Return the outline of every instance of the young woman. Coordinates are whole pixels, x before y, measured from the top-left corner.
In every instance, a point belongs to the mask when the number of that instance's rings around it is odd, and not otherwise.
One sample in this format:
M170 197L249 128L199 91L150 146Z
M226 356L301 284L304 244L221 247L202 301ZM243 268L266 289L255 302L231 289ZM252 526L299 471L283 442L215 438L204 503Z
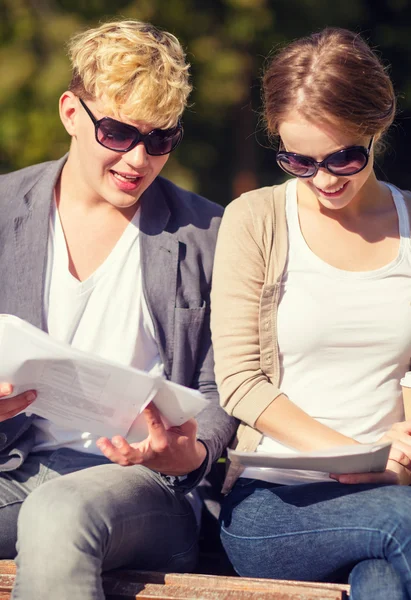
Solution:
M237 437L239 450L285 453L391 440L392 446L386 472L341 475L291 470L247 468L240 474L231 467L225 487L228 492L222 511L222 540L233 565L241 576L330 581L343 581L349 576L352 598L403 599L411 597L411 488L411 422L404 422L400 380L408 368L411 352L411 266L410 225L411 195L377 179L373 169L374 156L395 114L395 97L391 81L375 54L359 36L343 29L329 29L294 42L272 58L264 77L265 118L269 134L279 137L278 165L293 177L284 184L247 193L228 206L219 233L213 278L212 325L217 379L224 408L241 421Z

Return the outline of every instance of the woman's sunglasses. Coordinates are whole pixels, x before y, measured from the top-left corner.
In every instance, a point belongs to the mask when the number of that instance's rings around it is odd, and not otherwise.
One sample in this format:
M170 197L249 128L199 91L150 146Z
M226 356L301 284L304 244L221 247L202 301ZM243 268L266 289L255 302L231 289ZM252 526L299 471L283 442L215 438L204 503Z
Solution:
M297 177L304 178L314 177L320 168L324 168L330 173L334 175L347 176L355 175L364 169L368 164L370 152L373 141L372 136L368 148L361 146L351 146L328 155L323 161L319 162L310 157L286 151L280 149L276 155L276 159L279 166L286 172Z
M144 144L147 154L154 156L158 156L167 154L173 151L181 141L183 136L183 128L179 120L175 127L168 129L154 129L146 134L142 134L136 127L129 125L108 117L97 120L83 100L79 98L80 102L91 119L95 128L95 137L97 142L104 147L117 152L127 153L141 142Z

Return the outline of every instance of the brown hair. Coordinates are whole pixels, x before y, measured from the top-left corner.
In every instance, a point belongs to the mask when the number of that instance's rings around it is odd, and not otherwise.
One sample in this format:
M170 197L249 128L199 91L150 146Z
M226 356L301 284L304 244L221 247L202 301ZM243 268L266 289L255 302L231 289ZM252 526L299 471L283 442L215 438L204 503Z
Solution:
M378 139L390 126L395 116L396 102L393 87L385 68L376 55L359 35L347 30L338 28L327 28L322 31L295 41L284 48L270 60L263 77L264 118L269 135L278 135L278 125L293 111L298 111L306 120L334 124L357 136L375 135Z

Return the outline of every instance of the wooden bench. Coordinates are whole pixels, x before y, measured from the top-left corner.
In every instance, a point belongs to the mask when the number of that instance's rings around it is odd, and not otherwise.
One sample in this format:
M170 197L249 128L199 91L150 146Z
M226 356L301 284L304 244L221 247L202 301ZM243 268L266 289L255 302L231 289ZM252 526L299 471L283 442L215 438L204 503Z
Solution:
M254 600L347 600L349 596L349 586L345 585L247 578L194 574L161 573L124 570L107 572L103 577L106 596L107 600ZM16 570L14 561L0 561L0 600L9 600L15 577ZM53 598L52 589L50 595L46 600ZM39 598L35 600L44 600Z

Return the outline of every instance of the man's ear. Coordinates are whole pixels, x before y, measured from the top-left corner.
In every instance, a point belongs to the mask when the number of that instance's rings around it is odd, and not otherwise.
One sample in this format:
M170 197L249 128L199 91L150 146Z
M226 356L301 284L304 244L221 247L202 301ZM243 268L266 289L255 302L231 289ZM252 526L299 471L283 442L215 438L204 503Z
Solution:
M59 112L61 120L65 128L70 136L74 136L76 132L76 127L77 115L79 107L79 103L77 97L73 93L69 91L65 91L60 98L59 103Z

